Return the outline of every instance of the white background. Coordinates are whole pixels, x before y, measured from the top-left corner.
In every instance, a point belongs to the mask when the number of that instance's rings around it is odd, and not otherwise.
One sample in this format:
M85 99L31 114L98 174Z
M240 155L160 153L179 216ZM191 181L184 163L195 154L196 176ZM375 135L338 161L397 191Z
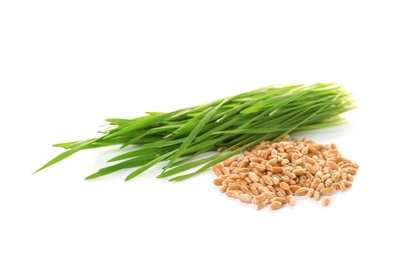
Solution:
M363 257L417 259L418 209L417 123L418 99L412 91L418 87L418 13L413 1L117 1L6 1L0 1L0 135L1 141L0 196L0 259L242 259L308 258L313 259L359 259ZM184 182L172 183L154 178L160 171L156 168L129 182L123 182L128 170L89 182L82 179L105 165L106 160L117 153L112 148L84 151L42 172L32 175L33 171L62 151L51 144L93 137L105 118L141 116L145 111L166 111L199 104L274 83L291 82L324 82L342 82L355 95L359 108L345 115L349 121L347 125L299 135L321 143L336 143L344 156L358 163L361 168L350 190L332 197L331 205L325 208L313 200L298 198L296 207L285 207L275 212L265 209L261 211L225 197L212 184L213 174L209 171Z

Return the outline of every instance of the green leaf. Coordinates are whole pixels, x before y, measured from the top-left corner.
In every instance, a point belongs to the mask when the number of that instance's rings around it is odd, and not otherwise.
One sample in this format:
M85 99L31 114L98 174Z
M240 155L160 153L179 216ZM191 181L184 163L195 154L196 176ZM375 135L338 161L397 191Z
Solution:
M78 142L77 145L72 147L71 149L64 152L60 154L54 158L37 170L33 173L36 173L58 162L63 160L68 157L80 150L84 148L83 147L87 146L97 140L96 138L92 138L87 140Z
M174 153L176 151L172 151L172 152L167 153L160 156L150 161L130 174L125 178L125 181L131 180L133 178L137 176L145 171L156 164L166 159Z

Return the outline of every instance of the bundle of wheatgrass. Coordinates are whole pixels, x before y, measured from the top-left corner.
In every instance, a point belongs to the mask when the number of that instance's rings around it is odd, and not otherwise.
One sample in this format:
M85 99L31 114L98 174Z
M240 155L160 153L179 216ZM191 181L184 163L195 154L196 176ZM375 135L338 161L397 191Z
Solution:
M290 133L303 130L310 130L334 126L343 123L343 119L339 115L356 107L350 95L338 84L320 83L311 85L269 86L222 99L206 104L165 113L159 112L148 112L147 115L132 119L106 119L110 126L101 137L80 141L61 143L53 146L65 148L65 151L40 168L37 172L50 166L66 158L80 150L107 146L118 145L119 149L135 146L135 150L124 153L109 160L112 165L103 168L85 179L91 179L113 173L122 169L133 168L125 180L134 178L159 162L167 162L158 178L172 176L199 166L197 171L171 178L171 181L183 180L202 172L212 166L225 160L242 151L263 141L275 141ZM227 147L222 153L206 153L210 151L215 151L220 147Z

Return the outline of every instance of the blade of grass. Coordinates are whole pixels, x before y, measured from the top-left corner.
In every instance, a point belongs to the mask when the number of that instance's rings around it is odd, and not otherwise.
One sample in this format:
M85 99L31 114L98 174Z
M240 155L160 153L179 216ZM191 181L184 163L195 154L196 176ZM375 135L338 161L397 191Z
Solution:
M37 170L33 173L36 173L58 162L63 160L68 157L80 150L84 147L92 143L97 140L96 138L92 138L84 141L78 142L78 144L70 149L60 154L54 158Z

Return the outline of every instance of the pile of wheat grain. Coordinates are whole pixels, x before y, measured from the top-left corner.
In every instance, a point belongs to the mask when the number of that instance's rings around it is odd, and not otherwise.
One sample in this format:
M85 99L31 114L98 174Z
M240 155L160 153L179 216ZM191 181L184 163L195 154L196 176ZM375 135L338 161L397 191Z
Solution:
M220 186L220 191L224 193L231 198L236 198L245 203L257 205L258 211L267 205L273 210L280 209L284 204L295 205L295 196L307 196L318 201L323 197L321 205L326 206L330 203L330 196L338 190L344 191L351 186L359 165L343 157L339 152L335 144L327 145L318 144L306 138L300 141L287 136L274 143L265 142L219 164L212 167L216 177L213 184Z

